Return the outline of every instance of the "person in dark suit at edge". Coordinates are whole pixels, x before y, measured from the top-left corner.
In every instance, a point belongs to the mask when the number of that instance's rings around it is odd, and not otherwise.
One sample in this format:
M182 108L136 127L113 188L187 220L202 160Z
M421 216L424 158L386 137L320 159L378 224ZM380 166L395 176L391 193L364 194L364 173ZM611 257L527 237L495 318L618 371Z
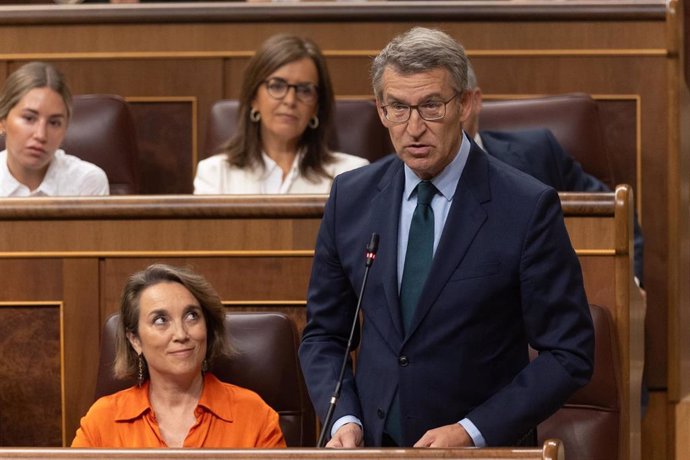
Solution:
M468 92L472 100L472 110L464 129L473 140L489 154L553 187L559 191L590 192L612 192L608 186L595 177L587 173L578 162L563 149L549 129L544 128L514 131L487 131L479 129L479 117L482 107L482 92L478 84L471 62L468 67ZM643 287L643 251L644 241L641 228L635 214L634 223L634 273L638 286Z
M544 128L512 131L495 131L479 130L479 115L481 111L483 98L473 67L469 62L468 69L468 85L467 90L472 100L472 110L464 127L467 134L488 154L536 178L559 191L586 192L611 192L610 188L600 180L586 172L579 163L564 150L550 130ZM634 258L633 262L635 279L643 298L646 299L643 281L643 263L644 237L635 212L633 221L634 229ZM649 403L649 392L644 375L641 391L641 410L644 417Z
M308 294L307 317L299 355L312 401L323 422L346 348L364 270L364 248L373 232L380 234L380 245L362 301L363 321L354 346L358 348L356 372L348 365L331 427L328 447L387 446L426 447L536 445L536 425L558 409L572 393L589 381L592 371L594 336L580 266L566 231L556 190L486 154L461 130L471 112L470 94L467 90L467 58L461 45L443 31L416 27L394 38L373 61L372 80L380 118L389 131L397 154L335 178L318 235ZM529 361L528 344L539 352L537 359Z

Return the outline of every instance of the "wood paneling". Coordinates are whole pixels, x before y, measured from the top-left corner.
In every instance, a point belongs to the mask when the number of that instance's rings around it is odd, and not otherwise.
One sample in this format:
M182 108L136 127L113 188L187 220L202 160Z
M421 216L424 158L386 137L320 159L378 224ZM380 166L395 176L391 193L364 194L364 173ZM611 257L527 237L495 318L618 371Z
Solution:
M667 417L667 413L669 406L665 392L651 391L649 397L649 404L645 416L642 420L642 458L646 460L666 460L670 458L666 447L667 429L666 431ZM684 458L679 456L676 458Z
M0 362L0 446L53 446L62 444L62 405L61 390L62 386L61 357L61 304L20 304L14 305L3 302L0 306L0 348L2 355Z
M98 349L102 319L99 315L100 295L101 288L99 272L99 259L95 257L63 259L62 264L64 314L64 338L62 359L64 370L64 382L63 395L65 403L62 438L63 445L69 445L74 437L79 420L94 401L93 397L97 373Z
M197 162L196 143L196 101L194 97L185 100L158 98L129 98L129 102L137 132L139 152L140 194L169 194L192 193L193 189L192 183Z

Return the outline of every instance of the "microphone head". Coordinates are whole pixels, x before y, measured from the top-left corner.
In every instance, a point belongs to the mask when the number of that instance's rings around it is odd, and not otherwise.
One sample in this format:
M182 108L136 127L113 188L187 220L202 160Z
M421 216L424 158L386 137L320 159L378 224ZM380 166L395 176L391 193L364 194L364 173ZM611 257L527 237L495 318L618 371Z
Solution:
M377 254L376 253L378 249L379 239L379 234L374 232L373 234L372 232L371 238L366 248L367 253L373 254Z

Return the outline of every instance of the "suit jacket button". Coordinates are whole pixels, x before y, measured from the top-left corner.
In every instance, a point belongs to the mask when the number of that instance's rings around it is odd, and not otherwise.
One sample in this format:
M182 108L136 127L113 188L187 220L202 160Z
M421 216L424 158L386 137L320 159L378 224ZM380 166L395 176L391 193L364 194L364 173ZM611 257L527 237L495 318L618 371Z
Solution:
M385 417L385 412L380 408L378 408L377 411L377 415L380 419L384 419Z
M408 358L404 355L399 357L399 364L401 367L405 367L408 366L409 362Z

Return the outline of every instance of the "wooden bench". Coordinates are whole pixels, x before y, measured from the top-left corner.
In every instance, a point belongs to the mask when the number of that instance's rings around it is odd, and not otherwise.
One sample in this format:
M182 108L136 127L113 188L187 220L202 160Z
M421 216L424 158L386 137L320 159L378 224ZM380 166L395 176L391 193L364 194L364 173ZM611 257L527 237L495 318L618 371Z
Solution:
M0 364L0 444L8 446L57 446L70 444L80 419L93 401L98 363L99 332L107 315L117 310L121 290L128 275L156 261L192 266L212 282L230 311L267 310L281 311L292 317L300 329L305 324L305 296L315 241L325 196L242 197L132 196L100 198L45 198L4 200L0 212L0 325L4 358ZM583 268L589 302L607 308L615 322L621 360L620 393L622 402L619 435L619 459L639 459L639 394L642 363L642 332L643 306L632 280L631 255L631 191L623 186L613 194L561 194L566 223Z
M560 441L552 439L545 442L542 448L527 449L497 448L469 449L359 449L353 450L311 449L279 449L267 450L263 449L247 450L187 449L119 449L0 449L0 458L14 460L33 458L69 460L94 459L139 459L143 460L192 459L202 459L207 460L218 459L275 460L287 459L294 460L303 459L336 460L438 459L509 460L565 460L563 447Z

